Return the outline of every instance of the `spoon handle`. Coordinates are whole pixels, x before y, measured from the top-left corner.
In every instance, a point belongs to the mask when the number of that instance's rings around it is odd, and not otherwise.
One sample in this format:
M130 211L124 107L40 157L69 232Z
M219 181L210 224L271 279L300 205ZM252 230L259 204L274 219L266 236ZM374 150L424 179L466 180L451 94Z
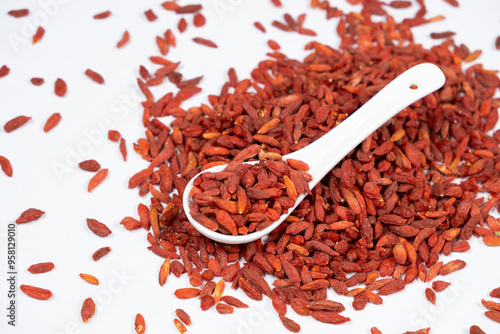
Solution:
M304 148L284 156L284 158L291 158L303 161L309 164L312 180L309 184L311 189L343 158L355 147L378 128L399 112L416 101L440 88L445 83L445 76L437 66L429 63L422 63L409 69L396 78L374 96L360 108L333 129L314 142Z

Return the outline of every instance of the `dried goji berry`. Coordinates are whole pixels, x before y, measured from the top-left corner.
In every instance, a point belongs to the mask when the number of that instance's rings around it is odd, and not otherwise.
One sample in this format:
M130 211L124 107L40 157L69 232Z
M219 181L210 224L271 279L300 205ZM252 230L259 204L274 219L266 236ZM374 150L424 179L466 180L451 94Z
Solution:
M104 224L94 219L88 218L86 219L88 228L95 234L101 237L106 237L112 233L110 229Z
M5 132L9 133L17 129L22 126L31 119L31 117L25 116L19 116L12 119L5 124L4 127Z
M102 169L97 172L97 174L89 181L88 188L88 192L90 192L94 189L106 178L108 173L108 169Z
M91 79L96 82L100 84L103 84L104 82L104 80L102 76L98 73L90 69L87 69L85 72L86 75Z
M103 247L99 249L92 255L92 259L95 261L97 261L99 260L106 255L111 251L111 248L109 247Z
M42 210L31 208L22 213L20 217L16 219L16 223L19 224L25 223L37 220L43 215L46 213Z
M2 156L0 156L0 166L2 169L2 170L8 177L12 177L13 173L13 170L10 162L6 157Z
M51 262L47 262L43 263L40 263L32 265L28 268L28 271L34 274L36 274L45 273L50 271L54 268L54 264Z
M64 97L67 91L67 86L64 80L59 78L58 78L55 83L55 94L60 97Z
M58 113L54 113L48 118L44 126L44 132L48 132L54 128L59 123L61 119L61 115Z
M94 19L104 19L110 16L111 14L111 12L110 11L107 11L94 15Z
M21 9L17 10L12 10L8 12L8 14L16 18L27 16L29 13L29 9Z
M117 48L121 48L126 44L127 44L130 38L130 36L127 30L126 29L121 39L117 44Z
M35 34L32 39L32 44L35 44L41 40L44 35L45 31L45 29L43 27L39 26Z

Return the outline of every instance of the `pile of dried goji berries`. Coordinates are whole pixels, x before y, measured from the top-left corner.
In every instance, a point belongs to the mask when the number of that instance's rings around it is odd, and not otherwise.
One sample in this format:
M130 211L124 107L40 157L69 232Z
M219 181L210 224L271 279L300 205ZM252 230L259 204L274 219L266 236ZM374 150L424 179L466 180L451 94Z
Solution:
M241 151L227 167L221 172L206 172L197 177L194 181L190 196L194 200L189 209L193 219L209 230L225 234L240 235L263 230L279 219L281 214L294 207L298 196L307 192L311 194L307 180L312 177L307 173L309 166L302 162L294 159L280 160L261 160L254 165L248 164L243 164L243 157L253 157L263 150L260 145L254 144ZM300 168L295 170L294 166Z
M234 288L240 288L252 299L260 300L264 295L270 298L284 325L293 332L301 328L285 315L288 304L298 313L329 323L342 323L350 319L337 314L345 307L327 299L327 289L332 288L337 294L352 296L354 309L362 310L368 302L381 304L381 296L400 291L417 278L425 282L463 268L467 264L459 259L443 264L439 255L468 251L468 240L474 235L486 237L489 244L499 244L500 222L489 213L494 209L499 209L498 194L500 190L500 132L490 133L497 123L500 100L494 97L500 82L496 73L475 65L463 71L461 63L474 60L479 54L449 39L428 50L413 41L411 28L440 18L427 19L423 1L419 1L421 8L414 18L397 23L387 14L387 21L373 22L372 15L386 14L381 3L374 1L356 1L363 4L362 13L344 13L324 2L313 1L312 5L326 11L328 17L341 16L337 31L342 40L339 50L314 41L305 47L312 52L302 61L293 60L276 51L253 70L251 78L237 79L233 70L219 95L209 95L210 104L184 109L179 104L198 91L195 83L183 84L177 95L169 93L155 100L144 81L138 80L145 97L143 118L147 136L134 147L151 165L133 177L131 185L139 187L142 194L149 192L153 195L150 207L140 209L140 221L129 228L152 227L153 234L147 235L152 251L171 260L170 269L177 277L185 272L201 287L179 291L178 298L196 297L205 289L197 283L212 286L213 276L220 276ZM304 147L327 132L357 109L400 73L421 62L433 62L446 74L446 82L443 88L408 107L376 131L354 150L317 185L286 221L266 239L239 246L218 244L202 236L187 221L181 199L186 183L199 172L209 167L229 162L245 148L258 144L263 152L284 155ZM288 15L280 26L282 30L295 31L302 25ZM265 204L252 206L249 212L270 216L269 207ZM175 70L169 61L165 61L160 74L175 77ZM158 118L168 115L176 117L168 127ZM274 288L263 279L263 275L275 275ZM258 130L271 123L264 136ZM490 193L488 198L477 197L480 192ZM202 308L216 303L202 301ZM240 257L246 262L240 269Z

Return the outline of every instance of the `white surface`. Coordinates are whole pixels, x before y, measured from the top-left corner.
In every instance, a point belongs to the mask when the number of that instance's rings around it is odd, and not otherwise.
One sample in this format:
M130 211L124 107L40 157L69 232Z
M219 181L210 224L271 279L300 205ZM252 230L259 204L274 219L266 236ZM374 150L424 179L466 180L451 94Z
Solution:
M294 16L307 11L306 25L320 33L316 40L336 47L339 41L335 34L337 20L325 21L325 12L308 10L308 2L284 0L284 9L274 8L269 1L204 0L207 25L201 29L194 28L188 16L188 30L181 36L176 28L179 17L162 9L159 1L2 0L0 4L0 66L8 65L12 72L0 81L0 125L21 114L34 118L22 128L9 134L0 129L0 154L9 158L14 168L14 178L7 178L0 172L1 263L0 278L0 333L132 333L135 314L140 312L146 319L147 333L174 333L174 310L180 306L191 315L193 324L188 328L188 333L288 333L281 325L269 301L249 303L251 308L223 316L213 310L202 313L197 300L178 301L173 295L174 289L188 285L187 278L171 276L164 288L158 287L157 276L162 260L147 250L144 230L129 232L118 224L124 216L136 216L137 203L146 201L127 189L127 179L146 165L133 151L131 144L143 135L136 80L139 63L153 69L147 58L158 53L154 38L170 27L176 33L178 46L170 50L169 59L182 60L181 70L187 79L203 74L203 92L189 103L194 106L206 100L205 95L219 92L229 67L234 66L240 78L247 77L252 69L268 53L267 39L275 39L289 57L302 59L307 53L302 48L312 38L283 32L271 27L270 23L288 11ZM353 319L350 323L338 326L327 325L289 312L289 316L302 326L302 332L367 333L375 325L386 334L432 326L432 333L468 333L470 325L476 324L489 334L498 332L498 325L487 319L480 301L494 288L500 286L499 249L487 247L473 237L470 252L441 258L446 261L459 257L469 263L465 269L443 279L453 282L450 288L437 295L437 306L425 301L424 290L428 285L417 283L408 286L404 292L384 298L384 306L368 305L364 311L354 312L350 306L352 298L341 298L331 293L330 298L343 302L348 309L343 313ZM439 0L427 0L429 18L442 13L448 19L414 29L415 39L428 47L438 42L428 39L430 32L457 31L456 41L468 45L471 50L482 49L484 54L478 60L490 69L500 69L500 52L494 49L494 41L500 30L498 0L460 1L460 8L454 8ZM18 282L52 289L54 296L49 302L35 300L17 291L17 328L6 327L6 258L5 243L6 223L14 220L28 207L43 209L47 214L39 221L17 227ZM80 170L74 164L93 157L110 171L107 179L89 195L86 191L87 182L94 175ZM120 131L128 143L129 162L122 161L116 144L105 139L108 127ZM86 227L85 218L95 218L107 224L114 232L106 240L93 235ZM82 301L91 296L99 307L89 324L83 324L80 317ZM32 264L51 260L57 266L52 272L39 275L29 274L25 269ZM45 134L42 129L47 117L56 111L62 113L62 121L52 132ZM59 76L68 83L68 95L62 99L53 94L53 84ZM103 75L107 83L101 86L89 80L83 73L88 67ZM113 251L96 264L90 256L97 248L110 245ZM219 45L219 49L211 49L192 43L191 37L210 38ZM5 14L9 9L30 8L30 16L16 20ZM78 277L78 273L91 273L100 279L101 286L90 286ZM41 42L32 47L31 38L40 23L47 31ZM114 47L126 28L132 39L122 50ZM160 18L151 24L142 13L151 7ZM113 15L105 20L93 20L93 15L109 9ZM39 88L28 82L32 77L44 77L46 82ZM252 26L257 19L269 31L264 35ZM248 298L239 291L228 291L246 302ZM170 87L162 86L155 90L159 95ZM414 8L392 13L414 13Z
M410 68L387 85L343 122L314 142L299 150L283 156L283 160L292 159L307 162L310 168L308 172L312 178L309 182L309 188L312 189L354 148L377 129L399 112L416 101L444 86L445 77L442 71L435 64L423 63ZM268 235L286 219L307 195L305 193L299 195L293 207L288 210L288 214L283 214L267 228L244 235L223 234L209 229L194 220L188 210L186 216L194 227L204 235L213 240L229 244L243 244L259 239ZM183 194L183 205L186 209L191 201L190 194L197 176L195 176L187 184ZM225 165L219 165L208 169L202 172L219 172L225 169ZM417 85L416 89L409 88L413 85Z

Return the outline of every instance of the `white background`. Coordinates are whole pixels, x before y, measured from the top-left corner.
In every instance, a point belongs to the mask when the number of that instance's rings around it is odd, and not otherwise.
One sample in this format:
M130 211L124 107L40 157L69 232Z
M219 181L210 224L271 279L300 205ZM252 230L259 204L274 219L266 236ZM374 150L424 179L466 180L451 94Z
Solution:
M32 116L32 120L20 129L8 134L0 128L0 154L9 158L15 172L11 179L0 173L0 304L1 333L134 333L134 318L137 312L145 316L147 333L174 333L174 310L180 306L192 316L188 333L286 333L269 301L252 302L239 291L225 291L251 304L250 309L236 309L234 315L220 315L213 309L202 313L198 300L177 300L172 293L176 288L188 286L187 276L177 279L172 275L164 287L158 286L158 270L163 260L149 252L144 230L129 232L118 224L124 216L136 216L137 204L148 200L127 189L128 178L147 164L133 152L132 143L143 136L141 100L136 85L139 64L143 64L155 72L147 57L158 54L154 38L170 27L176 34L178 47L171 49L168 59L183 61L180 69L186 78L203 75L203 92L190 101L189 106L206 102L206 94L219 93L229 67L235 67L239 78L248 77L252 68L266 56L268 38L277 40L288 57L301 59L307 54L302 47L313 38L280 31L270 25L288 11L294 18L306 11L305 26L319 32L315 40L337 47L339 42L335 32L338 19L326 21L325 12L308 8L308 1L283 0L284 8L276 8L268 1L212 0L203 2L207 25L201 29L193 27L191 17L187 15L188 29L183 35L175 28L180 17L163 9L158 1L1 0L0 5L0 67L5 64L12 69L10 74L0 80L0 125L19 115ZM407 286L404 292L385 298L383 306L369 304L364 311L356 312L351 307L352 298L341 298L331 292L330 298L344 303L347 309L343 314L353 319L350 323L338 326L328 325L297 315L289 308L288 316L300 324L303 332L369 333L371 327L376 326L385 333L397 333L432 326L432 333L468 333L470 325L477 324L488 333L499 333L499 325L486 318L480 302L492 289L500 286L499 249L489 248L473 237L469 253L442 257L445 262L459 257L468 263L467 268L443 278L453 283L450 288L437 295L437 305L433 306L424 298L424 290L430 284L416 283ZM500 52L494 49L494 40L500 33L500 6L497 0L461 1L457 9L440 0L427 0L429 18L443 13L446 20L413 29L416 41L428 47L438 42L428 39L429 33L450 30L457 32L455 41L468 45L471 50L482 49L484 54L477 60L490 69L500 69ZM35 300L17 291L17 328L7 327L6 266L5 226L30 206L47 212L39 221L17 227L17 252L18 284L29 284L50 289L55 295L48 301ZM93 158L110 171L107 179L89 195L85 189L93 174L79 170L75 163ZM128 144L129 160L123 163L116 144L105 139L109 127L121 132ZM86 226L85 218L95 218L109 226L114 233L105 239L93 235ZM80 311L83 300L92 296L98 307L95 315L87 325L81 321ZM56 268L47 274L33 275L25 270L33 263L54 261ZM62 113L62 122L48 134L42 132L46 119L54 112ZM61 99L53 94L54 83L59 76L69 84L67 96ZM103 246L111 246L113 252L98 262L91 261L92 252ZM219 49L211 49L192 43L192 37L205 37L217 42ZM96 71L107 81L99 86L83 74L88 67ZM15 19L5 14L11 9L29 8L31 13L27 18ZM91 286L79 278L78 273L91 273L100 279L100 286ZM40 43L31 46L31 39L38 25L42 25L47 32ZM132 37L128 45L121 49L114 47L126 28ZM154 22L147 21L143 13L151 7L160 19ZM104 20L94 20L93 15L111 9L112 16ZM412 16L417 7L415 3L411 9L390 12L396 15ZM43 77L46 83L38 88L30 83L31 77ZM269 31L264 35L252 26L258 19ZM172 86L164 85L154 90L158 95L167 92ZM351 8L342 2L339 7Z

